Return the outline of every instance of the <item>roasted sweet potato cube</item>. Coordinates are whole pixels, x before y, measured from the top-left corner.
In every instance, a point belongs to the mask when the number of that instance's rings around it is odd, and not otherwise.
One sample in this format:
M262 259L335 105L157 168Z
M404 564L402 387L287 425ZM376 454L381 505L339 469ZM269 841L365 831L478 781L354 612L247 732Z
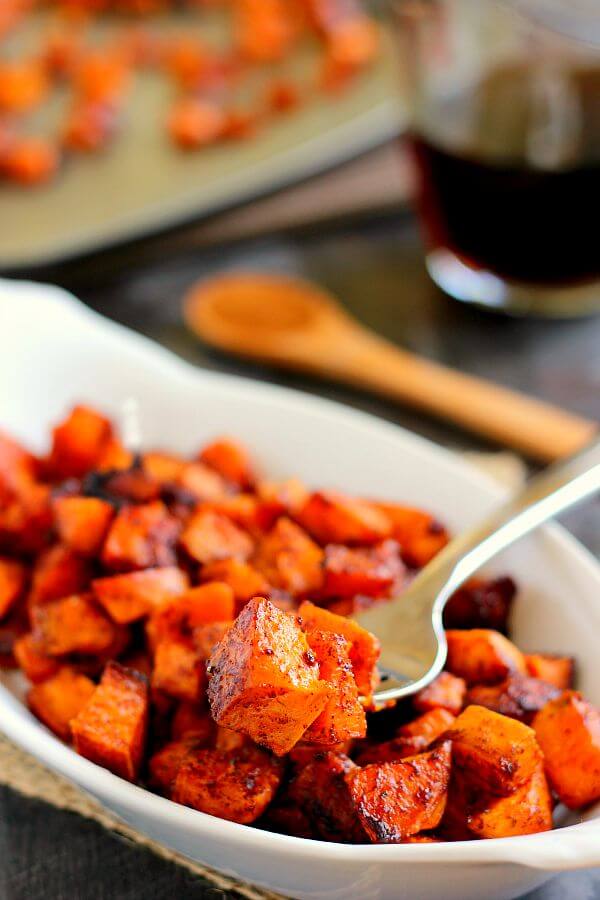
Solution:
M84 556L95 556L101 547L114 513L114 508L110 503L95 497L73 496L61 496L53 499L52 506L56 531L61 542L75 552Z
M395 762L369 765L365 767L351 770L346 777L357 813L362 825L372 842L389 843L401 841L418 832L435 828L441 821L446 804L451 766L451 743L447 741L430 751Z
M502 681L512 674L526 672L524 656L519 649L500 633L489 629L472 629L467 631L457 630L447 631L448 653L446 668L453 674L464 679L468 685L479 684L494 684Z
M96 466L105 446L112 436L112 427L109 421L98 413L84 406L76 406L65 420L54 428L52 445L49 461L49 466L56 479L65 479L71 477L81 477Z
M600 712L575 691L565 691L561 696L549 702L534 718L533 725L539 743L544 754L546 773L552 787L562 802L572 810L589 804L600 798Z
M126 779L133 781L137 779L145 749L149 712L149 692L147 679L139 673L128 669L115 662L109 662L104 671L100 683L85 706L71 723L71 727L75 748L80 754Z
M552 799L542 763L531 777L511 795L499 798L491 796L485 801L480 798L477 804L478 809L467 814L467 826L474 835L481 838L496 838L530 834L552 830Z
M380 644L376 637L353 621L316 606L309 601L304 601L298 610L302 628L308 633L314 630L320 630L337 633L349 640L351 644L350 657L357 686L360 694L366 698L370 697L379 680L376 666L380 653Z
M79 592L88 588L91 576L91 569L90 562L80 557L70 549L61 545L55 545L39 556L34 566L29 601L30 607L42 603L62 598Z
M54 676L61 667L58 661L45 653L39 641L31 634L26 634L16 640L13 647L13 652L18 665L31 683L40 683Z
M240 443L227 438L221 438L205 446L199 456L200 460L220 474L225 480L243 489L251 488L256 480L248 452Z
M174 548L180 529L180 524L168 511L162 501L154 501L150 503L124 507L118 512L109 529L102 551L102 562L107 568L118 571L146 568L156 566L170 566L175 564L176 560Z
M277 518L283 515L294 517L305 504L308 498L308 492L303 483L296 478L292 478L278 482L268 481L261 481L256 486L256 494L260 502L261 509L258 517L262 522L263 527L268 530Z
M315 834L324 841L351 843L366 843L368 839L359 820L346 780L347 774L357 770L356 766L346 755L332 751L315 753L306 748L303 754L305 758L301 762L294 760L295 771L288 790L290 800L306 815Z
M228 496L227 484L219 474L200 462L184 463L177 477L175 483L176 487L186 493L197 502L216 502Z
M218 643L224 638L231 628L233 623L230 621L225 622L215 622L208 624L199 626L194 629L192 637L194 644L203 660L209 659Z
M331 491L313 493L297 516L299 522L318 542L324 545L328 543L357 545L377 543L391 536L392 524L387 515L374 504Z
M282 516L276 523L271 531L260 542L252 563L265 577L270 584L294 594L304 594L319 589L323 582L323 568L324 555L322 550L306 533L303 529L289 519Z
M231 558L245 560L252 554L254 547L253 541L248 533L240 528L224 515L207 509L201 509L188 520L181 536L181 544L191 557L204 565Z
M156 648L151 682L153 689L157 689L177 699L199 703L206 689L206 677L205 664L191 640L182 637L168 639L161 641Z
M185 609L186 620L189 628L193 629L200 626L212 623L233 620L235 616L235 604L233 590L229 585L223 582L214 581L189 589L177 600L175 605Z
M204 745L193 736L188 736L168 743L150 757L148 764L148 783L155 790L169 797L176 777L183 763L189 758L195 755L198 750Z
M174 566L148 569L96 579L92 583L92 589L96 598L114 621L123 624L128 624L147 615L170 599L183 594L189 586L189 579L186 573Z
M76 594L35 607L32 613L32 619L34 635L43 651L50 656L62 656L74 653L91 656L100 655L111 649L117 641L121 629L107 617L90 594Z
M325 549L324 572L324 583L320 592L323 597L353 597L357 595L377 597L386 595L393 586L400 586L405 570L399 552L399 546L394 540L388 540L369 548L351 548L341 545L328 545Z
M236 732L222 726L217 726L214 743L215 749L227 752L237 751L240 748L252 743L248 737L238 732Z
M0 558L0 619L3 619L10 611L23 594L27 583L28 577L27 567L22 563L16 560Z
M274 797L281 780L283 766L281 762L257 747L247 745L229 754L215 749L202 749L185 759L177 774L173 787L172 797L174 801L215 816L244 824L251 823L261 816Z
M419 568L424 566L448 543L449 535L445 528L430 514L422 510L397 504L378 503L377 508L383 512L392 524L391 535L401 546L404 560L412 567Z
M451 727L455 720L455 716L447 710L441 707L436 707L400 727L392 740L375 743L367 743L360 751L356 758L356 762L362 766L374 763L391 762L423 752L427 749Z
M93 682L88 678L67 667L63 667L51 678L33 686L28 693L27 701L33 713L49 728L65 741L71 737L71 722L88 703L96 688Z
M25 485L29 485L36 479L38 466L35 457L11 437L0 430L0 499L2 499L5 491L11 494L15 493L19 494Z
M0 551L19 554L34 554L40 552L48 543L51 535L52 517L50 502L50 489L48 485L30 482L20 488L17 496L11 496L3 499L0 484Z
M479 785L488 792L500 796L508 796L529 780L538 766L542 757L533 729L520 722L479 706L469 706L456 720L446 735L453 743L453 765L464 772L466 779L470 785Z
M320 678L329 684L333 693L324 708L302 737L304 742L331 746L351 739L364 737L366 733L366 714L359 700L358 690L354 677L349 654L352 645L346 638L332 632L314 631L306 635L310 648L316 658L319 668Z
M553 685L562 690L569 689L574 686L575 668L575 658L548 654L525 654L525 662L529 675Z
M550 700L561 694L560 690L551 684L529 676L518 674L510 676L504 681L497 685L475 685L469 691L467 697L467 704L483 706L494 711L530 724L535 714Z
M268 808L260 823L260 827L273 832L306 839L314 839L316 836L308 817L298 806L285 795L280 794Z
M216 581L228 584L232 589L235 600L240 607L254 596L263 596L269 592L270 586L262 573L248 563L233 559L227 559L201 568L201 578L203 582Z
M443 708L456 715L460 712L463 706L466 694L466 682L461 678L453 675L449 672L443 671L428 685L416 694L413 699L413 705L417 711L424 712L438 708Z
M196 703L183 701L178 704L171 723L171 737L176 740L188 737L193 737L204 745L208 745L214 739L217 728L207 709L201 707Z
M471 579L451 596L444 609L443 620L446 629L491 628L506 635L509 616L516 593L516 584L509 576L491 580L476 578Z
M319 679L318 666L304 634L293 617L277 609L272 603L262 598L254 598L245 606L232 627L214 650L207 665L210 677L208 694L213 716L217 723L248 735L257 743L269 748L278 755L284 755L295 745L323 709L330 695L330 687Z

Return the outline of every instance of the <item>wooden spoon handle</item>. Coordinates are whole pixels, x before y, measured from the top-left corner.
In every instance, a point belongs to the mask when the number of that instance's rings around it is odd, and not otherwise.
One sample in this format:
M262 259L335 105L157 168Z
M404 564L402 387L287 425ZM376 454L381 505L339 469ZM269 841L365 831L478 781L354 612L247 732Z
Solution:
M320 367L329 376L396 399L461 426L484 437L517 450L539 461L550 462L566 456L582 448L599 431L597 423L520 393L443 366L399 349L383 339L357 329L356 333L341 336L336 357Z

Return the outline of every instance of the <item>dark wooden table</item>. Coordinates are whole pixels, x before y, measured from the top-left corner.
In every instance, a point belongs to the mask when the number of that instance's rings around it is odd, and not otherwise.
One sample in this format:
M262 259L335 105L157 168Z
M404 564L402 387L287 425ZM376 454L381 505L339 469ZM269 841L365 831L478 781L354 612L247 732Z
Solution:
M252 268L302 274L332 289L360 319L396 342L445 363L535 394L600 420L600 318L566 322L517 321L485 314L445 299L429 282L423 268L418 237L413 221L404 212L378 220L298 233L281 234L220 249L198 250L183 236L160 239L35 276L62 283L95 309L158 340L193 363L214 369L242 373L322 394L368 410L452 447L485 450L485 445L453 429L357 392L239 364L201 348L181 325L181 296L194 280L224 268ZM223 898L227 895L170 864L103 831L98 825L3 789L0 793L0 900L191 900ZM562 875L528 900L592 900L600 897L600 870ZM595 553L600 556L600 506L596 501L571 514L564 522Z

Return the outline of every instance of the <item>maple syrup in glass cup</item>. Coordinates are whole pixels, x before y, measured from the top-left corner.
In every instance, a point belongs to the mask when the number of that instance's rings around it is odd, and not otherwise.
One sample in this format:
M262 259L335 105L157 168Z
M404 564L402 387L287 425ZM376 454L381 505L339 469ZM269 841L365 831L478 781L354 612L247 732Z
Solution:
M416 171L416 200L426 245L426 265L433 280L448 294L463 301L511 313L550 316L571 316L600 312L600 0L399 0L396 5L401 59L411 101L412 124L409 140Z

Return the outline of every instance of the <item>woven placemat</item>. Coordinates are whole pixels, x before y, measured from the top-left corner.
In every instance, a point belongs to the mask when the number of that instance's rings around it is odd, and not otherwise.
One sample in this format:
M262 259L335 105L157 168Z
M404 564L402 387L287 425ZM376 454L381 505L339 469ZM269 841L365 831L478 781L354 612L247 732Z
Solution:
M217 888L250 900L284 900L281 896L239 882L197 863L191 861L156 843L120 820L74 785L47 769L33 758L0 735L0 784L5 785L29 797L40 799L58 808L68 810L95 821L103 827L144 847L165 859L185 867L191 872L200 876ZM514 488L522 482L525 472L524 464L510 453L487 454L481 453L464 454L468 460L495 477L499 481Z

